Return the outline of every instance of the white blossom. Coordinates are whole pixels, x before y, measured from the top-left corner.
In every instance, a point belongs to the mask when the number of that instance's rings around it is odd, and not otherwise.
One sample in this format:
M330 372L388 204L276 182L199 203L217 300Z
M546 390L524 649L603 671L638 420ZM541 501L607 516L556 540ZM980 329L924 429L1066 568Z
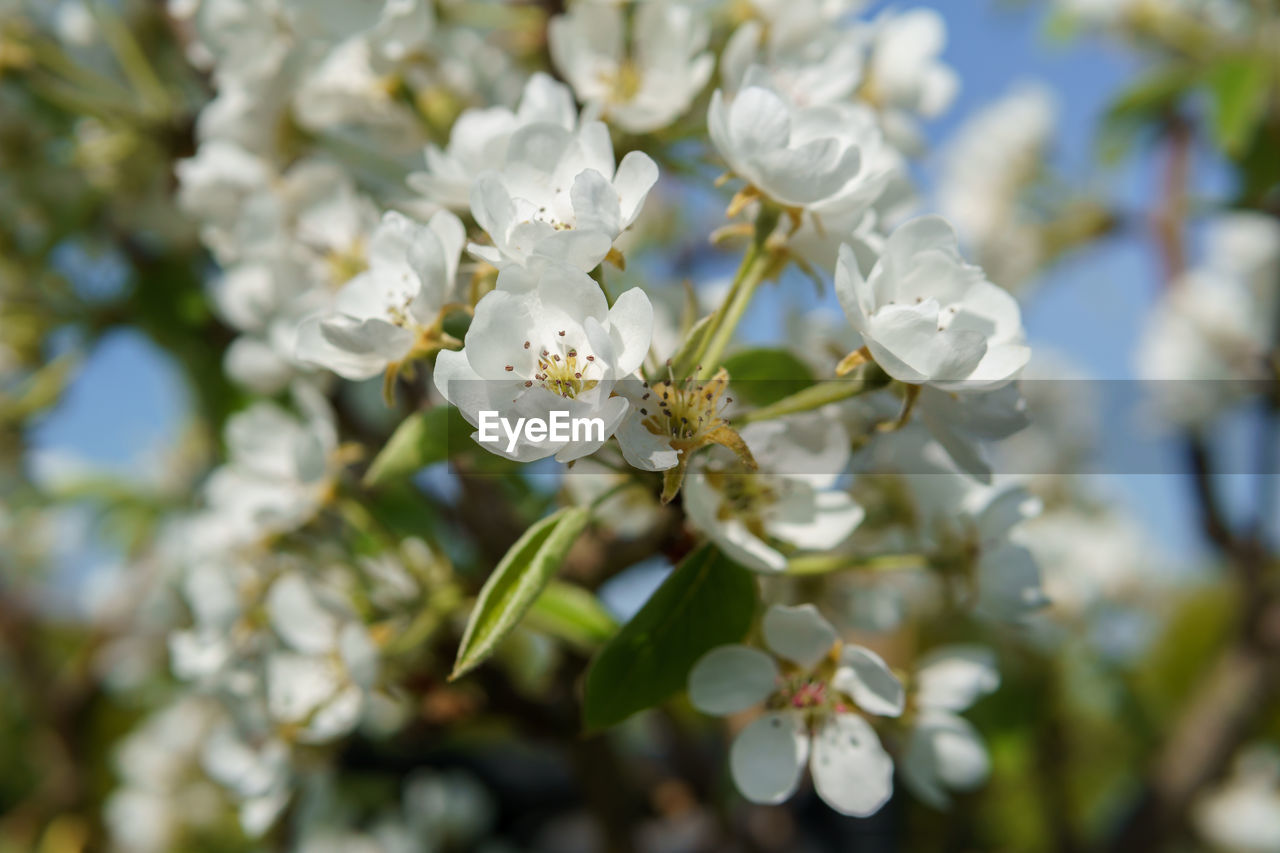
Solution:
M230 791L238 802L240 823L245 832L252 837L260 836L274 824L292 797L293 774L288 746L281 740L272 736L252 737L237 730L235 724L229 721L214 729L205 742L202 757L202 766L211 778Z
M987 281L981 269L966 263L958 252L956 234L945 220L932 215L909 221L890 234L881 258L864 278L852 248L842 247L836 274L836 293L853 328L860 334L870 355L891 377L910 384L930 384L948 391L983 390L998 387L1012 379L1029 359L1018 304L1008 292Z
M799 107L768 86L766 75L748 72L746 83L729 101L720 89L712 94L707 120L710 137L732 173L746 181L750 189L784 207L802 208L834 197L858 176L861 162L857 140L840 120L840 112L820 107Z
M759 471L744 471L740 466L700 456L685 484L685 509L691 523L712 539L729 556L755 571L784 572L788 556L783 550L828 550L841 544L860 523L865 513L849 494L836 487L839 476L848 464L850 439L838 421L821 413L747 425L740 435L762 467Z
M957 73L939 58L946 44L946 24L941 15L933 9L919 8L900 12L887 11L875 20L866 84L860 94L882 110L887 133L899 144L908 148L920 147L914 117L934 118L949 108L958 91L960 83Z
M904 782L923 800L939 809L950 804L950 791L969 791L984 783L990 771L990 757L976 729L959 714L981 697L994 691L1000 680L991 651L981 646L941 646L919 660L913 680L911 730L900 765Z
M1046 250L1041 231L1024 196L1041 173L1044 157L1056 125L1056 106L1050 92L1039 84L1023 84L970 117L945 147L937 194L940 213L955 225L962 243L976 250L977 256L994 280L1011 287L1035 271Z
M225 432L229 461L211 474L205 485L206 515L222 532L225 544L246 544L264 536L291 531L310 519L329 495L335 471L336 431L328 405L315 390L299 384L293 391L304 416L300 418L271 402L260 401L229 419Z
M834 104L849 99L862 82L871 29L864 24L844 20L850 4L816 0L794 0L786 3L760 4L765 19L745 21L731 36L720 57L720 74L725 91L732 96L744 83L749 69L754 65L763 66L774 86L799 106Z
M1176 424L1201 424L1214 416L1217 411L1247 394L1248 383L1275 375L1267 360L1273 344L1275 306L1277 302L1276 280L1280 275L1280 223L1265 214L1235 213L1221 215L1209 224L1204 261L1173 282L1161 295L1141 336L1137 355L1139 376L1151 382L1160 415Z
M451 213L441 210L424 226L394 212L386 214L372 238L368 254L370 267L347 282L334 298L332 313L315 316L304 322L299 329L296 354L300 360L332 370L345 378L356 380L372 377L410 357L416 349L438 342L442 311L454 292L459 257L465 238L463 224Z
M501 170L482 173L472 185L471 213L488 234L493 245L471 244L468 248L476 256L498 267L555 261L589 271L606 258L621 232L633 223L658 176L657 166L644 152L630 151L616 167L611 140L604 123L587 122L576 132L554 124L534 124L519 129L510 140L506 161Z
M1039 563L1024 543L1025 535L1018 526L1041 513L1042 503L1020 483L1006 477L993 478L992 484L982 484L960 470L944 449L922 427L910 426L879 438L857 462L854 470L878 475L899 475L912 502L908 548L917 549L951 597L984 618L1019 623L1048 604Z
M774 656L744 645L723 645L703 655L689 674L689 699L704 714L732 715L763 703L768 709L739 733L730 751L730 769L736 786L750 802L778 805L796 792L806 762L819 796L834 809L845 815L866 816L877 812L892 794L893 762L862 713L895 718L904 710L903 686L880 657L862 646L839 644L836 632L812 604L793 607L772 605L765 614L762 627L765 643Z
M377 651L364 625L344 609L343 602L323 599L319 590L298 574L287 574L274 581L266 597L267 614L274 631L286 645L266 658L267 708L278 722L299 726L298 739L304 742L324 742L348 733L359 721L368 692L372 689L378 670Z
M568 267L548 265L532 276L518 267L500 273L497 289L480 299L461 351L441 351L433 375L436 387L476 427L482 411L495 411L508 418L535 417L549 421L552 411L566 412L570 418L602 418L603 438L585 436L576 441L529 441L524 435L510 454L504 442L485 444L486 449L525 462L554 455L558 461L567 462L593 453L615 430L629 409L626 398L611 395L616 383L636 372L649 349L653 318L652 307L641 289L632 288L619 296L611 309L598 285L584 273Z
M573 132L577 123L577 113L570 90L543 72L530 75L516 110L501 106L468 109L461 114L453 124L447 146L443 149L431 143L424 151L426 170L409 175L408 184L432 201L454 209L466 210L471 205L471 185L481 173L506 160L512 137L521 128L537 124L551 124Z
M612 125L632 133L646 133L664 128L685 112L711 76L715 58L705 50L710 34L710 24L700 10L679 0L655 0L637 5L631 24L631 39L624 36L626 12L620 4L576 3L567 14L552 19L547 30L552 60L588 108L596 109Z
M1199 799L1192 814L1194 823L1201 836L1217 849L1233 853L1263 853L1280 848L1280 756L1273 745L1258 743L1247 746L1237 758L1233 769L1227 779Z

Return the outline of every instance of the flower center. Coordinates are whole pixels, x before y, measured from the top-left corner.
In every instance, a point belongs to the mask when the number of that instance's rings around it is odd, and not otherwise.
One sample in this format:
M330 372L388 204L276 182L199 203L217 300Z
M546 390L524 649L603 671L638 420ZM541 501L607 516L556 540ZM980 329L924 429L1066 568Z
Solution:
M777 690L768 704L775 709L787 708L806 712L812 722L819 721L832 713L845 713L851 711L853 707L846 697L830 685L828 678L810 673L798 673L783 677L780 682Z
M610 89L610 100L614 103L625 103L631 100L638 94L642 81L641 74L634 61L629 58L620 63L615 74L604 80Z
M554 352L547 348L542 349L537 361L537 366L533 379L525 381L525 387L531 387L536 384L562 397L572 399L598 385L599 380L587 374L599 372L595 356L573 347L566 348L560 344ZM528 340L523 343L526 349L532 345ZM564 337L565 331L558 331L557 336Z
M369 268L363 239L357 240L352 244L344 248L331 250L326 254L325 261L331 280L335 285L342 285Z
M827 692L827 686L824 682L812 681L806 681L796 687L789 697L789 704L793 707L802 709L818 707L826 704Z
M753 534L761 538L767 535L764 528L765 518L769 510L779 500L779 494L772 486L770 478L755 473L736 470L711 470L706 471L707 480L720 495L720 503L716 515L720 520L736 519L744 523Z
M690 378L679 382L671 380L654 383L642 397L640 409L643 424L650 433L670 439L672 446L678 449L694 448L706 442L708 434L726 423L719 417L726 382L714 380L705 384L695 384Z

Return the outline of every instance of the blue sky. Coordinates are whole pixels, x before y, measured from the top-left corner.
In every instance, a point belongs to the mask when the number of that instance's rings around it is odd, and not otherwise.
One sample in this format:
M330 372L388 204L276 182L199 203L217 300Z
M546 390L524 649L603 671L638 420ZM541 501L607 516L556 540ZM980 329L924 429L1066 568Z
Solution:
M961 75L962 89L952 111L927 129L932 142L943 142L965 117L1024 81L1039 81L1054 91L1060 112L1054 162L1074 181L1092 181L1123 206L1135 209L1148 193L1159 163L1142 155L1106 176L1091 173L1090 164L1096 121L1111 96L1135 76L1134 58L1101 40L1085 38L1068 44L1053 43L1043 35L1042 7L1012 9L988 2L942 0L933 4L949 22L949 43L945 56ZM142 336L122 330L104 338L86 364L62 405L33 432L33 445L41 451L76 456L114 471L129 472L158 445L176 441L191 399L179 373ZM1130 376L1133 339L1158 283L1150 249L1141 241L1121 237L1059 265L1029 297L1025 309L1025 321L1033 344L1065 353L1089 374L1104 379ZM1178 477L1130 476L1113 483L1162 544L1177 554L1195 546L1186 522L1185 483ZM1203 168L1196 175L1202 191L1221 190L1223 175Z

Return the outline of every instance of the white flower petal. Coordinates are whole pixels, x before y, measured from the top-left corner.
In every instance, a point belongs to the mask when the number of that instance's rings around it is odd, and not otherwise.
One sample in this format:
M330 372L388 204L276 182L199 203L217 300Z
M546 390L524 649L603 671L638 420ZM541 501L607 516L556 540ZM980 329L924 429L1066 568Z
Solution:
M806 487L793 489L775 507L780 513L766 522L766 528L770 535L803 549L814 550L828 550L834 548L850 536L865 516L865 512L847 493L839 491L818 491Z
M902 766L905 781L919 797L937 808L945 808L950 802L948 791L968 791L980 786L990 774L990 761L986 748L977 732L969 722L949 712L927 711L919 716L909 739Z
M776 688L778 669L772 658L762 651L743 645L734 644L717 647L701 657L691 670L688 681L689 698L694 707L705 713L720 716L736 713L763 702Z
M1039 565L1033 554L1022 545L1006 542L986 552L981 556L978 568L978 600L975 609L985 617L1016 622L1048 604Z
M846 316L855 330L861 332L865 330L868 319L875 309L874 295L870 285L860 270L859 262L854 249L848 244L841 244L839 252L834 282L835 291Z
M918 305L889 305L882 307L871 317L867 332L867 345L879 364L895 378L908 382L926 380L965 380L985 356L987 343L983 334L976 331L938 326L938 304L930 300ZM908 366L908 371L903 371L896 366L900 363Z
M988 648L975 645L954 645L937 648L926 655L917 666L915 691L917 703L922 707L956 711L964 710L980 697L991 693L999 686L1000 676L995 664L995 654Z
M779 656L805 667L813 667L830 651L838 638L834 628L820 614L813 604L789 606L775 604L769 607L763 619L762 629L767 646Z
M797 146L760 154L756 159L756 166L771 195L783 203L799 205L812 203L831 197L833 191L847 184L857 174L860 164L859 151L834 138L809 141Z
M741 521L735 518L719 518L720 493L710 485L702 471L693 471L686 477L683 488L684 506L691 524L710 538L731 559L752 570L763 572L784 572L788 563L783 555L753 534Z
M624 156L617 169L613 182L620 204L621 226L625 228L631 224L638 215L650 191L657 182L659 175L658 167L648 155L638 151L631 151Z
M609 328L614 350L614 366L619 375L630 375L640 367L648 353L654 322L653 308L646 294L639 288L632 288L619 295L608 315Z
M835 688L847 694L865 711L881 716L896 717L902 713L905 703L905 692L902 684L879 655L861 646L847 645L841 651L840 666L832 682Z
M885 804L892 794L893 761L883 748L874 729L859 715L847 713L838 713L832 715L815 735L810 768L818 795L832 808L845 815L863 817L873 814Z
M755 803L774 805L785 801L796 791L809 750L809 739L802 715L794 712L772 712L764 715L747 726L735 739L730 752L730 771L736 785L746 799Z
M272 585L267 595L266 608L272 627L294 650L308 654L322 654L335 650L338 638L338 619L319 603L307 582L299 574L291 573L282 576Z
M760 87L750 87L738 93L728 110L728 125L729 139L735 150L748 157L753 157L785 148L790 140L790 120L789 109L785 101L775 93Z
M621 231L621 216L618 195L612 184L600 173L592 169L581 171L574 179L570 193L577 228L600 232L609 236L610 242L613 236Z
M337 668L328 661L322 658L290 653L275 653L268 658L266 673L268 708L273 718L284 723L301 722L337 693L342 686Z
M620 426L616 434L621 452L628 464L642 470L654 471L665 470L676 466L678 462L678 452L672 448L669 441L651 432L644 426L643 421L645 416L641 414L633 401L631 413Z

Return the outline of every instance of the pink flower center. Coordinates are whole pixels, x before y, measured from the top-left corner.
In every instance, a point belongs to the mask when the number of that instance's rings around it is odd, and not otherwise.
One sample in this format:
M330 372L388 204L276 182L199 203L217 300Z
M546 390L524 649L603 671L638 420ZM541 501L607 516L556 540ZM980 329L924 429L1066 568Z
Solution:
M790 704L796 708L810 708L824 705L826 701L826 684L822 682L809 681L801 684L795 688L790 697Z

